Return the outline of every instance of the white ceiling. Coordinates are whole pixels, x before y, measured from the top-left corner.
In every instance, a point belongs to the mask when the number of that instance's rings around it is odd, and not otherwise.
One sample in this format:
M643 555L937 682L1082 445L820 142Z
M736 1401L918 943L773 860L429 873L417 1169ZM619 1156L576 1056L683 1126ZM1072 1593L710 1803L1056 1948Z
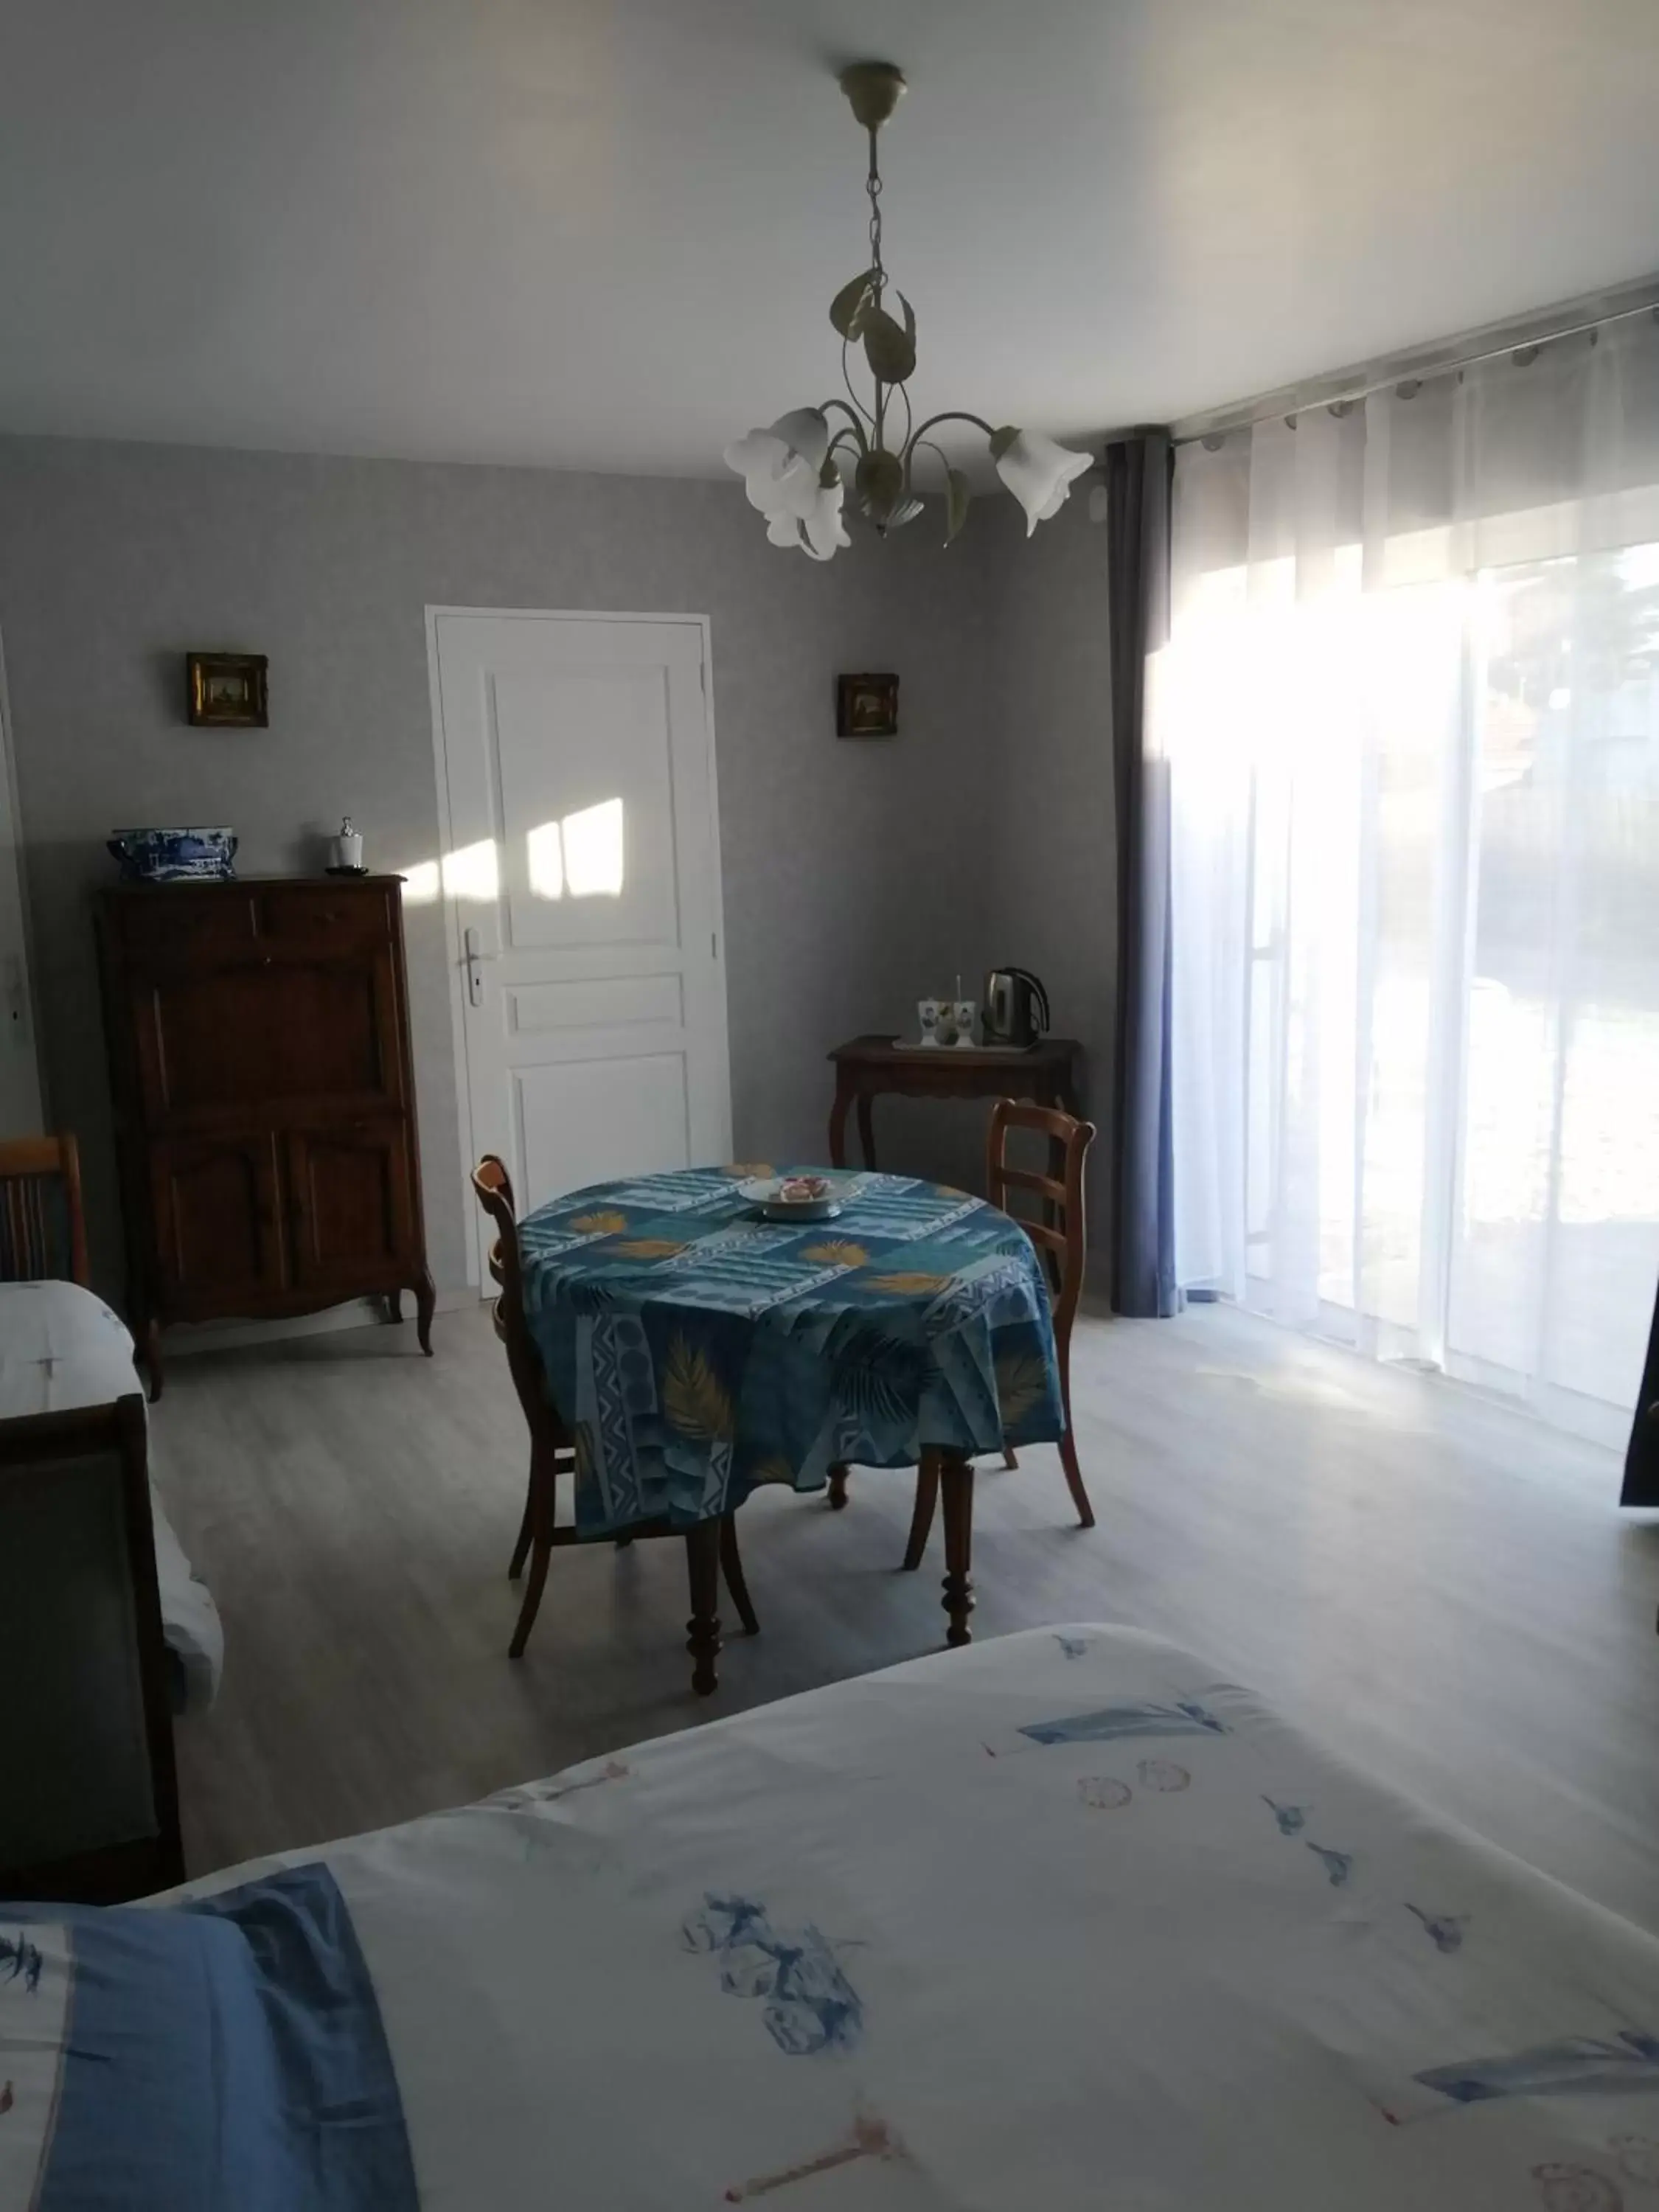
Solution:
M889 267L921 318L916 398L1069 434L1173 415L1659 268L1659 6L1650 0L6 0L0 55L0 428L333 451L711 473L733 432L836 389L836 345L823 313L832 291L864 264L863 142L833 82L838 64L872 52L905 68L912 90L884 139Z

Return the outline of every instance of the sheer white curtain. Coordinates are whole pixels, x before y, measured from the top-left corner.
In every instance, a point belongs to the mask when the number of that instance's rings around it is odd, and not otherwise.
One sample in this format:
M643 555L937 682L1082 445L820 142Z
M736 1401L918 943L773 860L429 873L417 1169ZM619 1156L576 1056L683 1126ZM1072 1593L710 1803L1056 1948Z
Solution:
M1153 672L1153 729L1169 765L1172 817L1174 1106L1177 1270L1183 1286L1209 1286L1384 1357L1413 1358L1523 1396L1547 1417L1614 1441L1634 1401L1659 1271L1659 326L1646 314L1453 375L1181 450L1174 492L1172 641Z

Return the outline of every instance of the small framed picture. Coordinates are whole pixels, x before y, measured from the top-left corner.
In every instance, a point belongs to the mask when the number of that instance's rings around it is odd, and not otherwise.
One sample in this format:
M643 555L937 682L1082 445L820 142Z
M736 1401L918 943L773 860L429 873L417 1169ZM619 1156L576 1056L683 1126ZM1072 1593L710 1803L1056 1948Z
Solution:
M897 700L899 679L896 673L840 674L837 678L837 736L845 738L886 738L897 735Z
M199 653L187 653L187 719L191 726L268 727L267 657L263 655Z

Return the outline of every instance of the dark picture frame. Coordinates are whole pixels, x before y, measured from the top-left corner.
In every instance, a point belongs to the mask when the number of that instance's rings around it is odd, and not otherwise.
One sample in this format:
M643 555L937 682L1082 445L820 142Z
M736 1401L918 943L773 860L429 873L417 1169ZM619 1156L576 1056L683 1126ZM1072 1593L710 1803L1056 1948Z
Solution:
M842 673L837 677L836 710L836 732L838 738L860 739L894 738L898 732L898 675L891 672Z
M190 652L186 655L188 722L191 726L268 728L268 660L265 655Z

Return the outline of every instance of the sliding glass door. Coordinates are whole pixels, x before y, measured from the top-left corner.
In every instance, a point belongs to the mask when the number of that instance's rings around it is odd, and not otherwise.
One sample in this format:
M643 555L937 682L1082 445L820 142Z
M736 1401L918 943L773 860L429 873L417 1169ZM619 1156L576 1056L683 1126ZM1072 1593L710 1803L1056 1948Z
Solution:
M1659 1267L1659 335L1650 320L1452 379L1182 452L1176 477L1174 632L1154 680L1154 725L1169 766L1172 819L1176 1255L1180 1275L1382 1357L1416 1360L1522 1397L1550 1418L1618 1441L1635 1397Z

